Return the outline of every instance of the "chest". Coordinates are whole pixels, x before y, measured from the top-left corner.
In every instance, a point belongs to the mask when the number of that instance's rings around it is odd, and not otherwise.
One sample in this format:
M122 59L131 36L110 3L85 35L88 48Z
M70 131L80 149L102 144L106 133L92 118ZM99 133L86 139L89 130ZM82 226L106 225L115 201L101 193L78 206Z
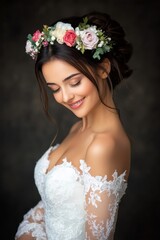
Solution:
M47 172L51 170L54 166L61 164L64 158L67 158L78 170L79 168L79 160L81 159L85 159L88 147L92 141L94 137L93 133L89 135L85 134L74 134L64 139L64 140L59 146L59 147L52 151L51 152L49 155L48 160L49 158L49 165L47 171Z

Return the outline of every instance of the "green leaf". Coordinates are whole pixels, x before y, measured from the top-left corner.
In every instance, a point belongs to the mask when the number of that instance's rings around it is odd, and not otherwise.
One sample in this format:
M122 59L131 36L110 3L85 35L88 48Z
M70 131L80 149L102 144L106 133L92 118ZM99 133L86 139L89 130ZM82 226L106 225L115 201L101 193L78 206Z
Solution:
M83 19L83 23L86 25L88 21L88 18L86 17L84 18Z
M78 25L79 29L82 30L89 28L90 26L88 23L87 25L88 19L86 16L84 19L83 17L83 22Z
M32 42L32 35L30 34L29 33L27 37L28 39L29 40Z

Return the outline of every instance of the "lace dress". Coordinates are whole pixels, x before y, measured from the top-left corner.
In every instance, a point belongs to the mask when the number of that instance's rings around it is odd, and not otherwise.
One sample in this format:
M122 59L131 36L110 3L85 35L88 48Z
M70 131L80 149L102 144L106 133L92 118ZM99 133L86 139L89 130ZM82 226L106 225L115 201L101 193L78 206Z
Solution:
M118 210L119 203L127 188L127 183L125 179L126 170L120 176L115 169L112 180L107 180L107 176L93 176L89 173L90 167L86 164L84 160L80 160L80 166L78 170L65 158L61 164L54 166L47 174L46 171L49 165L48 157L50 153L55 147L50 147L44 154L36 164L35 169L35 182L41 197L41 201L24 216L23 220L20 224L16 233L15 239L36 240L113 240Z

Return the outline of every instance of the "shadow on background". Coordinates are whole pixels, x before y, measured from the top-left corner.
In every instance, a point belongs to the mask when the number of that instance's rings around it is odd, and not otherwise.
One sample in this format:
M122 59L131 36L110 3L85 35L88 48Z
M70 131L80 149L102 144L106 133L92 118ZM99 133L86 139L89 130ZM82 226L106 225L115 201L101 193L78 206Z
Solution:
M159 102L159 61L158 57L159 43L158 35L159 29L159 13L160 5L158 0L148 2L144 1L124 0L109 0L96 1L72 0L46 0L32 1L31 3L18 0L16 1L5 1L1 7L1 52L0 56L1 70L1 78L0 82L1 88L1 164L1 188L2 200L1 207L4 211L1 235L4 239L9 240L13 239L18 226L24 214L39 201L39 195L34 183L34 167L36 162L46 150L49 146L55 133L55 126L49 122L43 112L40 100L38 87L34 73L34 64L30 57L26 55L24 49L27 35L42 27L43 24L50 24L61 17L79 14L83 14L91 10L97 10L106 12L121 23L125 30L129 41L133 42L134 53L130 63L133 69L133 75L122 83L115 91L115 101L121 112L121 118L132 142L132 165L128 188L125 196L121 201L116 231L115 240L151 240L156 239L159 235L159 210L160 194L158 188L160 178L159 143L159 110L157 102ZM70 127L76 120L74 116L66 110L57 106L51 98L50 111L59 123L60 131L55 143L60 142L67 133Z

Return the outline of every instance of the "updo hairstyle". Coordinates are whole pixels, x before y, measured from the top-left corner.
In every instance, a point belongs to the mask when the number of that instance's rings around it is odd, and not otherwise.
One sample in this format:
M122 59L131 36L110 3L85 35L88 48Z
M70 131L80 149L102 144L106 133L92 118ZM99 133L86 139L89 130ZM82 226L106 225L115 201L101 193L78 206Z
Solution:
M65 61L70 64L87 77L96 87L98 91L101 100L101 98L96 77L98 68L105 58L108 58L111 64L111 70L107 78L110 88L114 89L124 78L127 78L131 75L132 71L128 65L128 62L132 54L132 45L125 38L125 33L121 25L116 21L112 19L109 15L105 13L95 12L91 12L80 17L74 16L69 18L65 18L58 20L66 23L70 23L74 29L79 25L80 22L83 22L83 18L88 17L88 24L97 26L97 28L102 29L106 34L106 36L110 37L114 43L112 50L102 55L100 60L93 58L92 50L86 50L83 55L80 51L73 47L69 47L65 44L60 44L55 41L54 45L49 44L47 47L42 47L39 54L38 54L35 66L35 71L38 82L40 89L43 106L46 113L48 113L48 98L46 90L46 82L43 76L42 71L42 65L47 62L53 59L57 59ZM57 21L51 25L53 26L56 24ZM89 68L91 71L90 73Z

